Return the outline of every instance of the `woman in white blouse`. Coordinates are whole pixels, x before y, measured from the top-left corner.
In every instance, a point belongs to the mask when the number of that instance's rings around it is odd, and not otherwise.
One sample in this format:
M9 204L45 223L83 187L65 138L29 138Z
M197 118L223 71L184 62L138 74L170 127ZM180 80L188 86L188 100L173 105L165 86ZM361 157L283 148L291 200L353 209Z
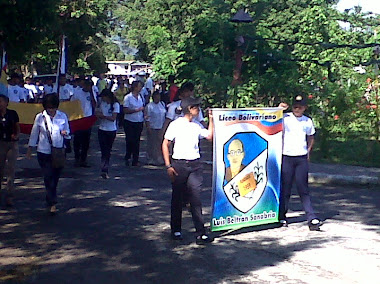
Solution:
M101 151L101 174L102 178L107 179L109 178L108 173L109 163L111 154L112 146L116 136L117 127L116 124L117 116L120 111L120 106L116 98L112 92L108 89L104 89L100 95L100 102L98 107L96 110L96 115L100 121L99 125L98 134L98 138Z
M138 158L139 160L140 139L143 128L144 114L144 103L140 92L142 88L142 82L138 81L134 81L131 86L131 93L130 93L124 97L123 107L124 119L124 129L126 137L126 149L125 162L126 166L129 166L129 161L132 156L132 166L139 166Z
M53 168L52 163L51 147L63 147L64 143L64 138L70 138L69 135L70 131L68 121L66 114L58 110L59 102L59 97L55 94L49 94L44 97L43 102L44 110L36 115L29 140L29 146L27 152L27 158L30 159L31 157L33 147L37 147L37 156L38 162L42 170L43 174L46 191L46 199L47 205L51 214L56 214L57 194L57 187L62 168ZM49 132L51 138L52 146L49 140Z
M157 165L163 165L163 160L161 148L162 143L163 139L163 132L162 130L165 119L166 111L165 104L161 100L161 96L158 90L153 93L153 101L148 104L145 109L146 114L145 118L148 140L147 139L148 164Z

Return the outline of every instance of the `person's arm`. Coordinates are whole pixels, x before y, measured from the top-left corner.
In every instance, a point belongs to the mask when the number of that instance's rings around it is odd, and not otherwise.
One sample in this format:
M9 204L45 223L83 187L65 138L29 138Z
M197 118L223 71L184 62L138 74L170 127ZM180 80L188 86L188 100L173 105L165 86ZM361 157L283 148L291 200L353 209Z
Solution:
M130 114L142 111L144 110L144 107L142 107L135 109L129 108L127 107L123 107L123 113L126 114Z
M178 174L174 168L175 167L172 167L170 160L169 148L171 143L172 142L167 139L164 139L162 145L162 152L166 168L167 168L167 173L172 182L173 180L174 182L175 176L178 176Z
M92 86L90 91L91 105L94 110L96 107L96 102L92 88Z
M144 107L143 106L139 108L133 109L135 108L130 108L128 102L126 102L123 107L123 113L126 114L130 114L142 111L144 110Z
M26 155L27 160L28 159L30 159L32 154L32 149L36 147L38 142L39 134L39 130L38 121L40 116L38 113L37 115L34 122L29 139L28 147Z
M20 128L19 122L16 122L14 126L14 132L11 136L11 140L13 141L17 141L19 140Z
M213 138L214 127L213 114L211 108L208 112L209 120L209 124L208 129L209 135L206 137L204 137L208 140L212 140Z
M308 155L308 161L310 158L310 156L314 143L315 140L314 135L308 135L306 139L307 139L307 143Z

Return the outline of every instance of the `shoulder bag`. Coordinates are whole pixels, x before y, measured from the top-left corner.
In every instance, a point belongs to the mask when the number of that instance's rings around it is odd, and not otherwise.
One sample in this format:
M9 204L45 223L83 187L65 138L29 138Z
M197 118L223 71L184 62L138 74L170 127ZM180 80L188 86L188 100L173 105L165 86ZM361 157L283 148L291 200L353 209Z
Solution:
M52 141L51 133L48 127L47 122L45 115L43 115L43 117L47 134L48 139L51 146L52 166L54 168L63 168L65 164L66 155L65 154L65 149L62 144L62 147L54 147Z

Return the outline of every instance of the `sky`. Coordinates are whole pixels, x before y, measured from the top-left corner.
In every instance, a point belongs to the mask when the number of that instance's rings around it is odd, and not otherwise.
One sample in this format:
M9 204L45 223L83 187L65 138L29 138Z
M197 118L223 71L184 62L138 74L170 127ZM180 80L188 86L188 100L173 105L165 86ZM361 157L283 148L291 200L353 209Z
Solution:
M355 6L361 6L364 12L372 12L378 14L380 14L380 1L378 0L340 0L337 6L338 10L342 11L345 9L352 8Z

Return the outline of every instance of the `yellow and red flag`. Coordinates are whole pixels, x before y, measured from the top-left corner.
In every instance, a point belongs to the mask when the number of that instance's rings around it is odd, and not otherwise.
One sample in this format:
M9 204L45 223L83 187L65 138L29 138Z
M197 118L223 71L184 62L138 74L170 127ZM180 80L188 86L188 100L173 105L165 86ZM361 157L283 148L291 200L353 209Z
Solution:
M60 102L59 110L63 112L67 115L69 121L71 132L72 133L78 130L85 130L90 128L95 122L97 118L94 116L84 117L80 101L74 101ZM19 103L15 102L9 102L8 108L14 110L18 113L20 121L20 125L21 133L30 134L34 121L35 117L38 113L43 111L43 107L42 104Z

